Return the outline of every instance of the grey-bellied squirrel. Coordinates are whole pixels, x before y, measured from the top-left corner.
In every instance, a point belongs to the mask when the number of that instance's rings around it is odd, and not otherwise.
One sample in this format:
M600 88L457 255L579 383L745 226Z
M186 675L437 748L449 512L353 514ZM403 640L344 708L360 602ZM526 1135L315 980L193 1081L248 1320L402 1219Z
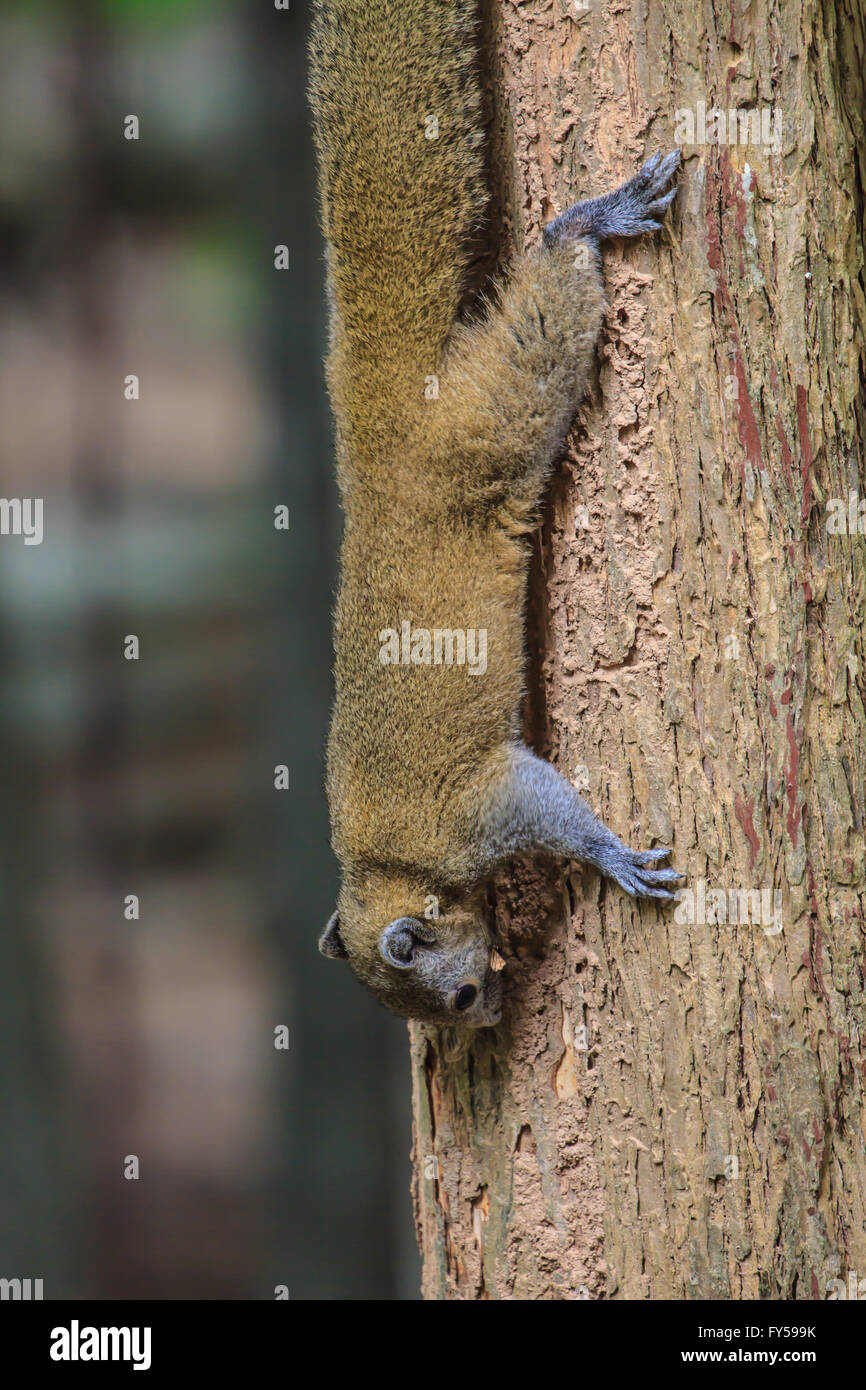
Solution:
M679 154L655 155L621 189L573 206L545 228L541 247L513 263L495 301L472 323L459 314L470 249L485 202L476 0L315 0L310 91L319 164L331 316L327 379L336 422L337 469L345 517L335 628L336 697L328 749L328 786L334 848L343 870L338 906L319 940L324 955L345 959L381 1001L400 1014L436 1023L493 1024L501 1014L502 979L481 912L483 889L496 866L517 852L537 850L593 864L630 894L670 900L677 872L655 866L669 850L632 851L604 826L565 778L521 742L519 716L524 687L524 608L528 550L546 480L583 392L603 316L600 241L656 231L672 199Z

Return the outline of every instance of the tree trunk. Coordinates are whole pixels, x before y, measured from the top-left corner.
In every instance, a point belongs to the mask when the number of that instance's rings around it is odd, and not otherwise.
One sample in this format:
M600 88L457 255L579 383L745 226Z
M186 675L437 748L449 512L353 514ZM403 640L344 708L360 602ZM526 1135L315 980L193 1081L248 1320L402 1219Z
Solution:
M509 995L504 1024L462 1043L448 1033L412 1026L416 1213L427 1298L825 1298L831 1280L866 1273L863 990L866 877L864 857L866 503L863 451L866 40L862 0L756 0L748 6L604 2L584 10L564 0L489 1L505 180L513 183L517 239L537 240L541 223L573 201L622 182L648 153L684 135L684 168L670 232L604 253L609 302L596 382L552 488L530 605L535 652L527 734L586 794L608 825L634 846L671 843L689 890L675 910L635 903L576 865L543 873L516 866L496 889L495 914L507 940ZM712 107L767 115L742 144L712 116Z

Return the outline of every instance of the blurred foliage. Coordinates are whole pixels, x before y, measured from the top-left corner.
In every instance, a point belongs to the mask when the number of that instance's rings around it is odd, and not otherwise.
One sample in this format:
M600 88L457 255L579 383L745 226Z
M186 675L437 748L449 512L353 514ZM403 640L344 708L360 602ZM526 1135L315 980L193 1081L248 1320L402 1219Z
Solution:
M275 1282L288 1282L292 1298L414 1297L416 1265L408 1190L409 1110L406 1029L317 954L316 940L337 888L321 779L330 696L330 611L338 527L322 369L324 286L305 89L305 8L192 0L0 0L0 356L0 484L5 495L44 496L47 533L42 547L0 544L0 752L6 768L1 896L5 933L0 989L0 1275L47 1278L47 1296L270 1297ZM119 1182L118 1154L142 1151L141 1182ZM141 895L141 921L125 921L119 906L130 891ZM292 795L274 793L273 767L291 766ZM142 120L139 142L123 140L122 117L133 110ZM290 245L292 271L274 271L274 244ZM291 532L274 531L274 504L290 506ZM122 660L126 633L141 636L141 660ZM290 1053L273 1050L276 1023L290 1027ZM123 380L140 375L141 399L124 401Z

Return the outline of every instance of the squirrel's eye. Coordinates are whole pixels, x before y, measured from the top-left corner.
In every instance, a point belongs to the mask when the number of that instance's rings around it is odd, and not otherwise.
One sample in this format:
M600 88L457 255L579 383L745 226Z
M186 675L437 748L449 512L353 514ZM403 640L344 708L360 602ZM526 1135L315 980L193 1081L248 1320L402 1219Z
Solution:
M473 985L463 985L457 991L454 1002L454 1006L457 1011L463 1011L469 1008L475 1000L478 992L477 988Z

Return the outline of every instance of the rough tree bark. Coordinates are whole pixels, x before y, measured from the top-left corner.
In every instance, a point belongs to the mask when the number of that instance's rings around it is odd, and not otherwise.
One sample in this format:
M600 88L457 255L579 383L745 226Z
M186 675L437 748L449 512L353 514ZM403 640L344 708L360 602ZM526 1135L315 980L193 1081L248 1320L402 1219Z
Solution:
M412 1027L417 1221L427 1298L823 1298L832 1278L866 1277L866 1154L864 1150L864 845L866 537L835 533L866 495L864 468L864 252L866 45L862 0L654 1L489 0L487 18L515 240L533 241L552 212L628 177L647 151L673 145L678 110L769 111L771 144L702 142L688 144L672 232L605 254L609 305L596 382L554 484L539 549L531 619L536 648L527 721L532 742L585 790L606 821L633 844L670 843L695 895L694 914L637 906L586 870L513 871L499 885L493 909L508 942L510 996L504 1025L465 1044L434 1030ZM767 890L758 921L748 917L732 889Z

